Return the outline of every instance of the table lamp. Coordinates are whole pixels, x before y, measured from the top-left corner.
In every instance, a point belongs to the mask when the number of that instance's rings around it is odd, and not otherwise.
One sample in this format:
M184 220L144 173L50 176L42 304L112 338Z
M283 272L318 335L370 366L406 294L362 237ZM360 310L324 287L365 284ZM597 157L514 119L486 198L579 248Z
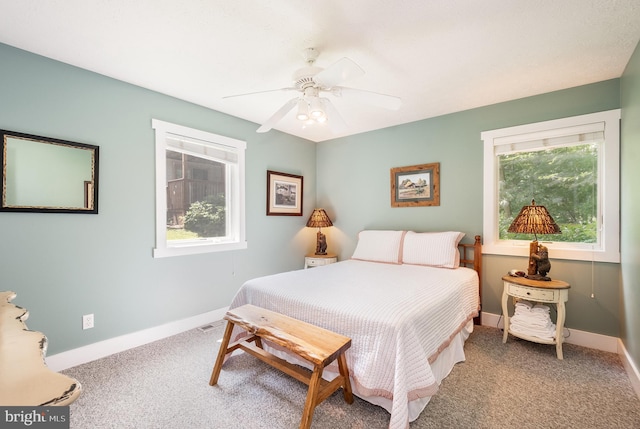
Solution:
M326 255L327 244L325 235L321 231L321 227L328 227L333 226L332 222L325 211L326 210L319 208L321 209L314 209L306 225L308 227L317 227L318 229L317 236L316 255Z
M556 223L545 207L536 205L533 199L530 205L524 206L514 220L507 231L511 233L515 233L534 234L534 241L530 242L528 273L528 278L536 280L551 280L546 275L550 269L550 263L548 260L548 252L546 247L539 245L537 238L537 234L560 234L561 230Z

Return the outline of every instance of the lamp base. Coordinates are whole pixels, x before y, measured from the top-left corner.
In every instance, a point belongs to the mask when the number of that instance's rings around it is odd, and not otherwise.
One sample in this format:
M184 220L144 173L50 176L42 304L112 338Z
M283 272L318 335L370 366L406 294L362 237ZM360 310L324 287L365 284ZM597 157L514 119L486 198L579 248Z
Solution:
M327 244L325 235L321 233L320 228L317 233L317 242L315 255L326 255Z
M540 245L537 240L530 243L529 264L527 278L540 281L549 281L552 279L546 276L552 267L548 257L548 251L547 247Z

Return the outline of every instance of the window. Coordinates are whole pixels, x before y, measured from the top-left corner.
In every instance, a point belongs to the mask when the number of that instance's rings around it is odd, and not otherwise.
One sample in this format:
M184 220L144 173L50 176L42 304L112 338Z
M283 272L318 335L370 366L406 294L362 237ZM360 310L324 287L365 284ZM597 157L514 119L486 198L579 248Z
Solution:
M620 109L603 112L483 132L481 136L484 143L484 190L483 215L484 253L527 256L531 235L508 234L507 229L521 208L535 199L536 204L545 206L561 229L562 234L538 236L538 240L545 243L555 258L609 262L620 262L619 239L619 147Z
M152 124L156 137L156 246L153 257L174 256L246 248L245 229L245 142L153 119Z

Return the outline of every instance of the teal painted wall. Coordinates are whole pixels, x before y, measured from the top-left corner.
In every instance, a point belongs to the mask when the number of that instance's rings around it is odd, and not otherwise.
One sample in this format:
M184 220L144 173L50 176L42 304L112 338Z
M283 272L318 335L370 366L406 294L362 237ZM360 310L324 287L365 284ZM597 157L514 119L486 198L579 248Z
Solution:
M640 207L639 187L640 183L640 119L640 43L626 68L621 80L622 127L621 168L621 209L622 229L621 246L622 258L621 265L622 269L621 282L622 292L621 297L623 312L621 319L621 337L625 347L634 360L636 368L640 368L640 223L639 219Z
M0 44L0 128L15 131L100 146L99 214L0 213L0 255L1 289L17 292L15 303L29 310L28 328L44 332L49 340L49 355L110 338L189 317L227 306L240 285L249 278L303 267L303 254L314 248L315 233L304 226L315 202L316 155L314 143L273 131L266 134L255 134L257 125L195 105ZM248 250L157 259L152 258L152 249L155 245L155 180L154 135L151 125L152 117L247 141L247 174L246 187ZM302 175L304 179L304 217L266 217L266 173L268 169ZM81 330L81 315L95 313L95 329Z
M482 234L483 162L483 146L480 135L482 131L620 108L620 87L617 79L465 111L318 144L317 152L318 204L327 210L336 227L326 230L330 251L339 253L342 259L350 257L355 247L357 232L363 229L459 230L467 233L465 240L470 241L475 234ZM620 265L613 264L565 261L552 260L552 277L567 280L572 286L567 307L567 327L618 337L620 328ZM390 203L390 168L440 162L441 204L437 207L391 208ZM511 268L526 268L526 258L485 255L483 282L483 309L500 315L501 277ZM589 298L593 289L596 298Z

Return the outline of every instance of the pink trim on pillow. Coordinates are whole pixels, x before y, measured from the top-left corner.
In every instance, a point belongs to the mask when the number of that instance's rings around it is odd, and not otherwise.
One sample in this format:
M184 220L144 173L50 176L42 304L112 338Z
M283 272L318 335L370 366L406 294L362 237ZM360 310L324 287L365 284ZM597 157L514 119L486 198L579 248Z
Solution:
M407 231L402 231L402 235L401 236L399 249L398 262L400 264L402 264L403 257L403 253L404 243L405 237L407 233Z

